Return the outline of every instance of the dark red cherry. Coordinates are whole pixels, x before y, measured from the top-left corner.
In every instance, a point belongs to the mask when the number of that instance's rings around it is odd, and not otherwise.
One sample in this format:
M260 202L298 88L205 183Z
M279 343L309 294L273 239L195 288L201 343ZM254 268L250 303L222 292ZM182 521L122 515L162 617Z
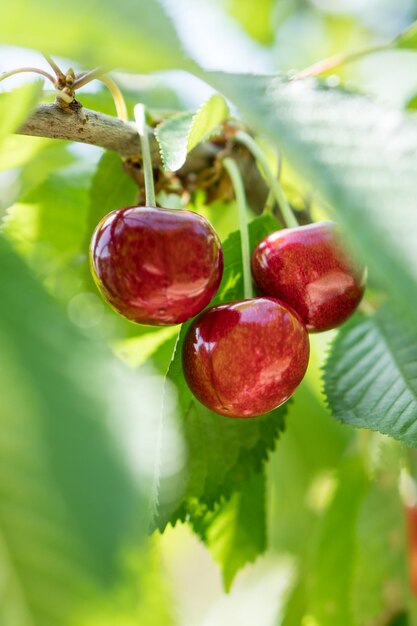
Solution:
M336 327L346 320L356 309L362 298L365 286L365 269L352 259L339 234L336 224L329 222L320 222L311 225L277 231L263 239L256 248L252 257L252 273L256 283L262 293L282 300L290 305L301 317L309 331L324 331Z
M142 324L161 325L178 324L196 315L209 304L219 286L223 269L223 257L221 244L213 228L205 218L191 211L162 209L150 207L130 207L111 212L101 220L96 229L91 242L90 255L93 276L103 296L117 312L134 322Z
M189 387L198 400L213 411L229 417L250 418L269 412L285 402L294 392L305 374L309 357L309 341L306 329L299 317L290 307L275 299L265 297L246 300L215 306L202 313L192 324L186 334L183 349L183 371Z

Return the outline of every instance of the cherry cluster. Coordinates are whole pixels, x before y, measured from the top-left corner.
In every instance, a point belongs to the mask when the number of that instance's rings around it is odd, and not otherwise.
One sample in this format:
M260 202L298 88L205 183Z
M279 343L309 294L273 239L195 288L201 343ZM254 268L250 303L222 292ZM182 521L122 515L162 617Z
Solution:
M97 226L91 244L91 263L94 279L103 296L117 312L135 323L157 325L179 324L198 315L188 330L183 344L183 371L189 387L198 400L212 410L225 416L245 418L258 416L277 408L292 395L304 377L309 359L309 332L318 332L334 328L346 320L358 306L364 291L364 268L355 263L344 247L336 226L330 221L276 231L258 243L253 253L251 270L261 296L211 307L201 313L214 297L222 278L223 256L220 240L211 225L204 217L187 210L172 210L146 206L125 208L111 212Z

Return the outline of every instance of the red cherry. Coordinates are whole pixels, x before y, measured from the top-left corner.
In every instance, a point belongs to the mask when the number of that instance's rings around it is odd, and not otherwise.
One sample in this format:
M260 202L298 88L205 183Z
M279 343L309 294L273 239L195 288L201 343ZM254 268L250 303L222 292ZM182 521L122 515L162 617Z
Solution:
M335 223L329 222L320 222L311 225L277 231L263 239L256 248L252 257L252 274L262 293L282 300L290 305L301 317L309 331L324 331L338 326L354 312L362 298L365 286L365 270L354 262L344 246Z
M293 394L305 374L309 357L309 339L304 325L297 314L283 303L271 298L254 298L213 307L202 313L192 324L186 334L183 349L183 368L185 377L190 388L199 401L212 410L225 416L244 418L254 417L270 411L282 404Z
M101 220L96 229L91 242L90 255L93 276L100 291L113 308L131 321L142 324L161 325L178 324L196 315L209 304L219 286L223 269L223 257L221 244L214 230L205 218L191 211L162 209L150 207L130 207L111 212Z

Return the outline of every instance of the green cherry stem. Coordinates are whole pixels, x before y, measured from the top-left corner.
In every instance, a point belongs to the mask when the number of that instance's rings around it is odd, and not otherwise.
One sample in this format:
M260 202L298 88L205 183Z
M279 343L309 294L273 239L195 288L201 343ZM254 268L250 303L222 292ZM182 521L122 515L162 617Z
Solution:
M241 245L243 273L244 295L245 300L253 297L252 279L251 275L250 260L250 247L247 223L247 207L243 182L240 172L236 163L232 158L225 158L223 164L231 179L233 186L238 209L240 234L241 234Z
M123 95L120 89L113 79L106 75L103 75L100 79L102 83L106 86L110 93L113 99L116 109L118 118L124 121L128 121L128 115L126 103L124 99Z
M260 165L268 182L272 192L280 209L286 225L289 228L297 227L298 223L289 204L286 199L279 181L274 174L264 153L255 140L250 135L243 131L238 131L235 136L236 141L246 146Z
M148 129L146 123L145 106L142 104L137 104L134 108L134 114L138 133L140 138L142 150L143 169L144 173L146 206L156 207L156 201L154 185L152 161L149 140Z
M54 72L58 80L62 80L66 79L64 74L55 62L49 55L45 54L43 56Z
M107 87L114 101L118 118L124 121L128 121L128 115L126 103L119 87L115 81L109 76L105 74L105 70L100 67L77 76L73 84L73 89L76 90L88 84L94 80L99 80Z
M268 194L262 213L271 215L273 214L273 210L275 203L275 198L274 194L270 188ZM277 151L277 174L276 176L279 182L280 181L282 166L282 161L281 154Z
M76 78L73 85L74 89L78 89L97 79L101 79L101 78L105 71L102 67L98 67L90 71L85 72L78 76Z

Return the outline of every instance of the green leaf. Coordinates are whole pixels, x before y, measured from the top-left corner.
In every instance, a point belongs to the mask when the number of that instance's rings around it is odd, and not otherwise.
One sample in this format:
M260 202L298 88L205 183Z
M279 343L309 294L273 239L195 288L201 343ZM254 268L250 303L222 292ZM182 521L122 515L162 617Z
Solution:
M413 22L410 26L399 35L396 38L393 43L394 47L402 49L409 49L413 50L417 48L417 22Z
M77 60L89 70L99 64L111 69L117 67L140 72L147 72L173 68L192 69L193 65L185 56L176 32L170 20L158 0L125 0L117 5L111 0L91 0L87 4L81 0L73 0L71 4L57 3L53 0L40 0L35 4L30 0L17 0L3 7L0 25L0 40L4 43L33 48L57 55Z
M289 406L285 432L269 462L270 509L269 518L269 547L276 553L293 555L296 560L297 581L287 600L283 625L299 626L307 612L307 587L310 580L311 570L309 561L312 541L323 514L334 496L337 485L337 472L343 455L351 444L355 430L344 427L330 417L321 392L320 368L323 355L328 349L328 339L323 335L310 335L310 364L306 375Z
M17 130L29 115L41 97L42 84L39 80L33 83L29 83L10 92L0 93L0 141L9 134Z
M258 473L252 475L229 500L219 505L213 512L209 512L201 521L197 521L193 529L204 541L221 569L223 577L223 583L226 591L230 590L234 577L241 568L247 564L252 562L266 550L266 524L265 477L263 473Z
M258 0L254 3L253 0L227 0L227 6L230 13L235 19L239 21L244 30L253 38L263 44L268 45L272 44L274 40L276 28L274 28L274 18L273 13L275 8L275 4L274 0Z
M322 518L317 535L312 547L312 557L309 563L310 572L309 603L309 613L320 626L354 626L350 594L354 569L356 550L355 532L359 508L367 490L368 483L361 460L355 453L343 459L339 473L339 486L332 502Z
M7 149L9 142L13 145L17 146L17 154L12 149L12 158L23 158L23 151L30 151L33 158L24 163L20 173L19 181L20 185L20 193L17 200L24 202L26 195L38 187L50 176L52 172L57 173L64 168L75 163L77 158L70 150L70 144L65 141L55 140L44 140L38 137L26 137L17 135L13 135L8 137L2 145L3 148L0 153L0 165L5 164L7 160ZM19 139L29 140L25 150L24 145L19 144ZM35 150L35 145L39 142L41 146L41 150ZM14 145L14 140L18 141Z
M70 624L71 616L80 608L79 603L85 600L88 588L92 583L91 563L86 555L76 526L65 505L45 456L45 437L42 431L42 410L35 385L7 329L0 321L0 339L2 348L0 352L0 388L2 399L0 406L0 558L3 580L0 591L0 623L12 626L47 626L55 624Z
M344 423L381 432L413 446L417 446L417 342L414 332L406 330L385 306L372 317L356 316L346 325L342 327L333 344L324 372L325 390L330 408L334 416Z
M274 550L299 555L301 565L305 565L306 554L310 546L310 538L317 522L317 515L325 506L335 484L333 474L339 463L342 454L351 440L352 433L342 427L331 418L323 402L315 393L309 371L289 407L286 421L287 425L285 435L271 458L272 523L270 533L270 543Z
M223 97L219 94L213 94L202 106L193 117L192 124L188 137L188 153L199 143L208 137L220 124L226 120L229 113L228 107Z
M99 162L91 183L90 196L90 203L88 217L87 235L89 241L95 228L100 220L111 211L122 208L135 205L138 190L136 185L123 169L122 162L119 156L113 152L109 151L104 153Z
M229 496L243 485L254 472L259 472L270 450L274 448L277 436L283 428L283 418L286 411L285 406L257 419L239 420L225 418L212 412L199 403L190 392L183 375L181 354L183 339L189 324L184 324L181 330L174 355L167 376L168 382L177 386L181 416L181 422L178 426L183 434L188 451L187 473L183 475L184 492L180 498L173 498L169 486L161 482L159 515L156 523L162 529L167 523L188 517L192 521L197 520L203 516L225 497ZM243 299L243 292L240 245L240 233L234 232L224 243L223 247L225 266L222 282L213 303ZM267 234L277 229L277 221L269 215L255 219L249 226L252 248Z
M80 272L87 272L88 246L87 237L88 195L90 180L90 172L67 172L62 170L50 175L38 185L28 189L19 202L9 208L3 222L3 230L25 256L38 275L47 281L49 289L61 297L70 297L80 290L79 280Z
M4 448L1 458L0 528L19 579L27 578L24 590L42 611L42 605L55 597L48 586L54 570L47 560L59 535L59 522L49 531L49 524L53 524L44 508L49 506L45 490L51 483L57 493L53 496L74 530L84 559L98 580L108 581L116 574L120 549L131 540L130 533L139 528L139 516L146 527L146 508L138 515L139 491L147 488L138 475L136 485L128 465L124 431L129 414L129 406L120 402L120 398L128 398L137 383L116 363L102 346L79 332L68 320L64 312L47 294L12 250L3 236L0 240L0 281L3 305L0 309L0 333L7 347L1 382L3 399L11 393L11 402L2 401L1 444ZM38 549L41 553L45 542L45 559L36 556ZM10 372L6 367L9 353L11 357ZM56 560L62 558L57 551Z
M417 94L415 94L408 100L405 106L406 109L414 111L417 109Z
M25 136L21 135L10 135L3 139L0 154L0 171L20 167L33 159L50 146L54 140L50 140L45 138Z
M314 80L286 81L279 78L213 73L204 75L213 86L236 104L248 122L260 133L265 135L287 156L294 166L329 203L338 222L344 226L351 239L367 261L373 276L389 295L390 301L415 323L417 319L417 222L415 218L415 199L417 195L417 123L415 118L405 113L389 110L363 96L325 87Z
M158 142L164 168L169 171L175 171L181 167L185 162L188 152L188 140L194 117L194 113L183 112L177 114L171 118L164 121L155 129L155 136Z
M218 94L213 94L196 113L181 113L163 122L157 127L155 135L159 144L163 163L166 170L173 171L180 169L185 162L187 155L195 146L213 133L221 123L227 119L229 112L228 107L223 97Z
M173 626L177 623L174 616L174 604L171 589L162 558L162 552L157 541L158 537L154 537L147 545L129 553L125 559L126 579L119 585L102 595L97 603L91 606L83 619L77 619L78 626L136 626L140 625L153 626Z
M165 347L173 338L177 336L179 331L178 326L160 327L145 329L149 331L137 336L128 338L118 342L114 347L115 352L121 359L132 367L138 367L146 364L149 359L156 353L161 346Z
M357 523L357 551L352 590L352 606L357 624L367 623L372 624L383 623L384 615L392 613L394 609L402 609L407 605L408 585L407 553L405 543L406 532L405 525L404 507L398 491L398 472L389 472L389 467L383 466L381 479L371 487L360 507Z

